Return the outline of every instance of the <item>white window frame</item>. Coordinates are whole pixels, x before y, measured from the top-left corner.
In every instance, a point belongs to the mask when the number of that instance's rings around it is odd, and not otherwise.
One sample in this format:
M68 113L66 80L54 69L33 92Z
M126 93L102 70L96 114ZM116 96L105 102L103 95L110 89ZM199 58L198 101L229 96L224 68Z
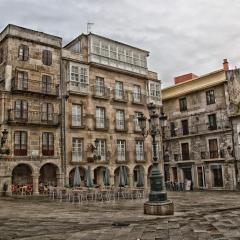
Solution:
M105 108L101 107L96 107L96 127L99 128L105 128Z
M82 126L82 105L78 104L72 104L72 126L78 127Z
M72 141L72 161L75 162L79 162L83 161L83 139L79 138L73 138Z
M125 124L125 115L124 110L116 110L116 129L120 130L124 130Z
M101 160L105 161L106 159L106 140L104 139L97 139L97 155L100 156L101 156Z
M136 140L135 149L136 157L136 161L143 161L144 159L144 141L142 140Z
M117 140L117 161L126 161L126 141L124 140Z

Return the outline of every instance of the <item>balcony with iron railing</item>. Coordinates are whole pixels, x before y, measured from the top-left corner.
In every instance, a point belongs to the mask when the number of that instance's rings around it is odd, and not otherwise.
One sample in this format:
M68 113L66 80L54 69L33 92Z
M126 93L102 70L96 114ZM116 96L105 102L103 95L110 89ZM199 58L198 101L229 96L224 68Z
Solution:
M85 160L83 151L81 151L77 149L73 148L71 154L71 163L74 164L79 164L83 163L82 164L86 163L86 160Z
M73 128L79 128L83 129L86 128L86 118L85 116L77 115L71 115L71 120L70 127Z
M127 122L124 120L115 120L115 131L118 132L127 132L128 130Z
M54 84L46 83L45 83L41 81L27 79L23 80L18 80L20 79L13 78L12 81L12 91L15 92L23 92L39 94L44 95L54 96L58 96L59 94L59 86Z
M69 82L69 87L68 89L70 93L76 94L84 96L87 96L88 95L90 91L89 88L89 84L83 83L72 81Z
M109 128L109 120L108 118L104 118L96 117L94 120L95 131L96 130L103 131L107 131Z
M134 154L134 158L136 163L143 163L147 162L147 152L143 151L135 151Z
M134 121L134 132L137 133L142 134L142 130L141 130L140 126L137 121Z
M92 96L96 98L106 99L106 100L110 99L110 88L108 88L104 86L93 85L95 86L91 86Z
M167 140L168 139L174 138L183 137L194 135L204 134L208 133L212 131L223 131L230 130L230 123L227 121L219 121L221 122L216 122L216 124L210 125L208 123L202 124L197 124L189 126L188 129L184 128L179 128L177 127L173 130L170 129L165 127L164 130L163 139Z
M128 163L130 159L130 155L129 151L126 151L122 150L120 151L116 151L114 155L115 162L120 164L124 163Z
M43 113L36 111L30 111L28 110L22 111L10 109L11 110L8 110L7 122L10 124L18 124L25 125L27 124L41 126L39 125L51 127L55 127L59 126L60 122L60 118L59 114L54 113L50 114Z
M147 104L146 103L146 95L144 95L141 93L136 93L132 92L132 104L143 105Z
M128 96L127 91L123 90L115 89L113 91L113 100L116 101L123 102L127 103L128 101Z

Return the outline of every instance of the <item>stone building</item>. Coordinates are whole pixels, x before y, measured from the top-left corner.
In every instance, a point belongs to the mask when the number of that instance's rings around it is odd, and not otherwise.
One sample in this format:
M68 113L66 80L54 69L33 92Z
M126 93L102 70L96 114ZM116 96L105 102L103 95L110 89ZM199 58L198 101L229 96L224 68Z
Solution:
M228 70L228 64L226 60L224 62L224 68L199 77L192 74L182 76L175 78L175 85L166 88L162 90L163 106L165 112L168 117L168 123L164 130L163 142L164 144L164 165L166 181L181 182L191 181L193 189L234 189L236 183L235 170L235 160L233 150L233 146L232 129L229 109L230 105L229 92L229 85L225 75Z
M109 168L110 178L110 184L118 185L120 166L126 171L128 178L127 185L135 186L140 173L144 173L144 185L147 186L147 177L150 171L152 157L150 136L144 139L139 128L137 117L141 112L148 116L147 103L153 102L160 108L161 104L160 83L156 73L148 70L147 59L150 52L90 33L81 35L62 48L62 39L52 35L12 25L8 25L0 34L0 136L2 140L2 132L8 131L7 140L0 149L0 190L6 183L10 193L12 184L23 185L33 185L33 193L38 195L39 183L60 186L73 184L73 177L76 167L79 166L82 182L86 181L86 171L90 168L95 183L102 186L104 172Z
M79 166L82 183L86 180L86 171L90 168L95 184L103 185L103 179L104 173L108 168L110 175L110 184L118 186L120 165L127 170L128 180L127 185L136 186L139 172L144 172L144 182L147 187L147 177L150 171L152 155L151 151L151 142L150 135L145 141L142 136L138 123L137 116L141 113L148 117L147 103L154 102L159 108L161 104L160 91L160 82L157 77L157 74L148 70L147 63L148 52L144 50L134 47L91 33L81 35L72 41L63 48L62 57L63 72L62 76L64 80L64 98L63 107L65 110L64 130L65 148L66 148L64 170L67 185L72 185L74 172L77 166Z
M1 150L0 157L0 190L4 183L8 184L9 190L12 183L21 185L28 184L33 184L33 193L38 195L38 187L39 183L49 183L53 185L62 184L61 176L62 172L60 141L61 134L60 121L60 76L61 51L62 39L58 37L40 32L27 29L13 25L8 25L0 34L0 122L0 137L5 128L8 132L7 140Z

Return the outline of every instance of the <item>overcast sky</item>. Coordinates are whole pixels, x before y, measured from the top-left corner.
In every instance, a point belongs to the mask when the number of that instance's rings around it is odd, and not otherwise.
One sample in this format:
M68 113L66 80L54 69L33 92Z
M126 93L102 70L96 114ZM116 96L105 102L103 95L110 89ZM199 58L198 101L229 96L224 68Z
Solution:
M204 74L221 68L223 59L228 58L231 67L240 66L240 0L235 0L127 0L0 0L0 28L2 29L9 23L15 24L41 31L61 36L66 43L81 33L86 31L86 22L95 22L92 28L92 32L112 38L150 51L150 56L148 62L150 70L157 71L164 87L172 84L174 77L185 73L192 72L198 75Z

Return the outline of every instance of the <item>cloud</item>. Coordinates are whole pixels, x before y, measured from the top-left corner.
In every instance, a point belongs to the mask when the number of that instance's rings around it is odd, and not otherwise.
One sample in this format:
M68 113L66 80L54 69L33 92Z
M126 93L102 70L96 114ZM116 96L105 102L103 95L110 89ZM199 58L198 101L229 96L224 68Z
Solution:
M228 58L233 67L239 63L239 47L240 39L239 34L240 30L239 13L240 1L236 0L232 0L230 5L229 0L172 0L168 1L162 0L63 0L0 0L0 14L1 18L0 27L2 29L9 23L20 25L53 34L63 37L65 43L69 41L81 33L86 31L86 23L90 21L96 23L93 27L93 32L145 49L150 51L149 64L150 69L158 72L164 86L172 84L174 76L190 72L198 74L203 74L221 68L223 58Z

